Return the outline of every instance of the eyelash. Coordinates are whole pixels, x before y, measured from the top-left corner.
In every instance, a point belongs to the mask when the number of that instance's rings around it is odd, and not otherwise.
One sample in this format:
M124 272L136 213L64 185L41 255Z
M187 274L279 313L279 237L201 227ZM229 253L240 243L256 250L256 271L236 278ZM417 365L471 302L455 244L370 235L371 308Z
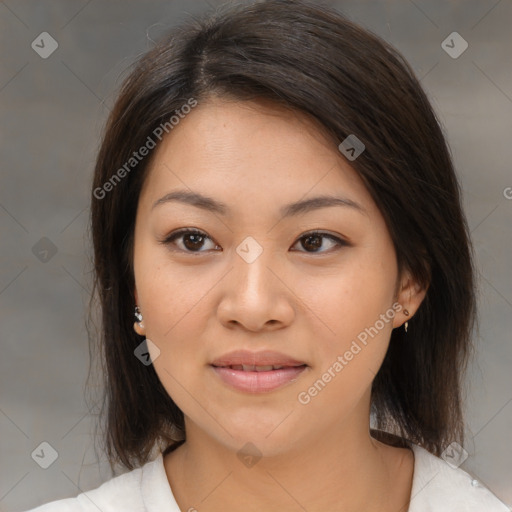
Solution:
M173 243L177 239L185 235L190 234L199 235L204 237L213 241L207 234L202 231L192 228L183 228L170 234L158 242L167 246ZM338 237L328 233L314 230L306 233L299 237L293 245L295 245L301 240L309 237L318 236L329 239L337 244L338 248L351 245L348 242ZM308 254L325 254L333 251L331 249L326 251L296 251ZM176 250L189 254L198 255L209 251L194 251L179 249Z

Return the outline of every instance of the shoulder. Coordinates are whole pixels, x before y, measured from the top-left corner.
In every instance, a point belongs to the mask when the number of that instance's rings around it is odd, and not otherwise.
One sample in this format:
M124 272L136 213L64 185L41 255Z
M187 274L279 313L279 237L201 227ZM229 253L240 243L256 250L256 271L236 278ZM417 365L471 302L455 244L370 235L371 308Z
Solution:
M83 492L76 497L54 501L26 512L96 512L100 511L105 512L144 512L148 510L158 510L159 504L166 503L166 508L162 506L161 510L169 510L169 505L174 501L164 470L162 455L160 454L156 459L139 468L113 478L95 489Z
M509 512L512 510L502 502L488 489L476 479L465 471L449 464L442 459L437 457L418 445L410 444L415 457L413 480L409 512L451 512L455 511L460 512Z

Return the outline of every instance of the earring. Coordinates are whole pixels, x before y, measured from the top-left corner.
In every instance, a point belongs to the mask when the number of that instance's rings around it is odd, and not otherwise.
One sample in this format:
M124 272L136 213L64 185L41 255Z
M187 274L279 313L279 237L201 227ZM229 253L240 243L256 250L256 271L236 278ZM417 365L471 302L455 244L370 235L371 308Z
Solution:
M408 329L408 321L406 321L404 325L405 332L407 333ZM404 314L407 316L409 316L409 311L406 309L404 309Z
M134 317L135 315L136 322L134 322L134 330L140 335L144 335L143 332L144 327L142 314L141 314L139 306L135 306Z

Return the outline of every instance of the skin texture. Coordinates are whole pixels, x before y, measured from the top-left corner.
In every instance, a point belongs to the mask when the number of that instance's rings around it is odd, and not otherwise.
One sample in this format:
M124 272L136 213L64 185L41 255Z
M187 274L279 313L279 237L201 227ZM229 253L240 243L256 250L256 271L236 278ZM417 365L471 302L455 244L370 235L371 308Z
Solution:
M406 511L413 477L413 455L409 449L393 448L374 440L369 433L371 383L386 354L392 329L411 319L426 294L406 272L399 277L393 244L382 216L358 175L314 123L296 114L262 102L236 102L215 98L198 105L166 138L155 154L138 203L134 245L135 297L145 320L133 327L161 350L153 364L162 384L185 415L187 442L164 458L165 470L181 510L216 511L254 510L363 511ZM235 349L278 351L309 365L297 380L271 392L251 394L228 387L209 366L214 359ZM308 404L298 402L298 393L305 391L346 351L361 332L372 325L397 302L410 313L398 312ZM364 212L345 206L331 206L284 219L278 211L283 205L325 194L345 197L362 205ZM175 201L151 207L162 196L177 189L197 192L227 204L231 213L225 216ZM167 245L158 242L179 228L197 228L209 237L197 246L182 237ZM328 238L316 239L322 244L316 253L302 236L310 230L321 230L351 243L339 246ZM250 235L264 251L249 264L235 250ZM236 453L250 441L262 456L251 468L242 463ZM189 250L199 246L199 254Z

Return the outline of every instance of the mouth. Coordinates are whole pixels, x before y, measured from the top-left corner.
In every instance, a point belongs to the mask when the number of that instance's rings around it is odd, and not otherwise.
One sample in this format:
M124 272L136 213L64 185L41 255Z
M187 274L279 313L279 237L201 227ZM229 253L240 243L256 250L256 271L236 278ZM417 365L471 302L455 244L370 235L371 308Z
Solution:
M235 365L211 365L215 368L227 368L238 371L251 372L266 372L288 368L296 368L304 366L308 366L304 364L292 365L291 366L285 365L264 365L256 366L258 365L240 364Z
M299 377L309 366L305 363L291 358L283 354L268 351L253 353L246 351L233 352L215 360L211 366L217 376L231 388L248 393L259 393L270 392L296 381Z

